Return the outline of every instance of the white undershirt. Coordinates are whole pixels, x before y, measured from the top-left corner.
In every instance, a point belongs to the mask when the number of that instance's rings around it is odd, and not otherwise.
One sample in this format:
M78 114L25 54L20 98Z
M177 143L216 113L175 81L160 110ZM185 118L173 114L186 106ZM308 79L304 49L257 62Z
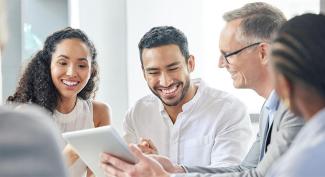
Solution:
M56 110L55 110L53 115L55 123L60 127L61 133L85 129L94 128L93 117L93 109L92 102L90 101L83 100L79 98L78 98L76 104L74 108L70 113L64 114ZM69 177L80 177L85 176L87 167L85 163L79 158L76 162L69 167Z

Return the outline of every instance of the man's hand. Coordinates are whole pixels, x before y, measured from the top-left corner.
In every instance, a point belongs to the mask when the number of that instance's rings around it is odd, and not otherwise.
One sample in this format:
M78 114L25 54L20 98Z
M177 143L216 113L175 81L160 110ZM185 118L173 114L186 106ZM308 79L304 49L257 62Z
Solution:
M142 153L140 149L135 145L129 145L129 148L134 155L138 160L138 163L134 164L131 164L106 153L102 153L101 156L101 166L104 171L106 176L127 177L169 177L169 175L157 161L153 158L149 157Z
M157 149L151 140L149 139L140 138L140 144L139 142L138 146L141 150L143 153L148 154L158 154L158 150Z
M159 155L148 155L152 158L159 162L160 164L164 169L165 170L169 173L185 173L185 171L182 167L178 165L174 165L167 157Z

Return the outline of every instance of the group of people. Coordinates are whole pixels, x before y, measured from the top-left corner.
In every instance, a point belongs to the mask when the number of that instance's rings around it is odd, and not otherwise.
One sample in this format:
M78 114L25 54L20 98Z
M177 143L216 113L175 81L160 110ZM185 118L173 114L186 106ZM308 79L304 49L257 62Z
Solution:
M294 17L288 21L280 10L266 3L255 2L225 13L223 17L225 25L220 34L219 49L221 53L218 66L227 70L231 76L235 88L251 89L264 98L265 102L260 112L258 133L253 144L251 123L245 105L228 93L210 87L201 79L190 79L190 74L195 68L195 57L189 52L187 39L183 32L173 26L158 26L151 29L142 37L138 45L143 75L152 94L144 97L136 102L127 112L124 122L125 139L138 162L134 165L106 153L101 154L101 166L107 176L129 177L201 176L210 177L309 176L325 176L325 170L321 167L325 159L325 108L325 62L321 60L325 53L325 16L320 14L306 14ZM64 165L60 165L62 151L66 159L70 176L93 175L70 144L65 144L62 149L54 125L62 132L60 133L109 125L112 117L110 107L104 103L94 100L98 78L98 65L96 59L96 49L85 33L80 30L68 27L53 33L46 40L42 49L34 55L24 71L14 95L8 97L7 102L11 104L24 103L32 103L47 110L47 114L32 107L34 114L27 110L25 106L19 106L15 110L5 109L1 110L1 121L9 121L16 117L24 122L18 125L8 124L28 132L28 125L32 128L40 124L48 134L41 135L34 144L44 143L52 138L52 153L56 158L50 157L57 162L52 170L61 171L60 176L67 175ZM8 151L14 156L16 151L11 147L1 145L5 143L9 144L8 137L0 139L0 158L3 152ZM51 170L46 167L33 176L49 176ZM11 137L18 143L18 132ZM27 176L22 169L17 175ZM7 169L0 173L11 174ZM5 163L10 164L10 155Z

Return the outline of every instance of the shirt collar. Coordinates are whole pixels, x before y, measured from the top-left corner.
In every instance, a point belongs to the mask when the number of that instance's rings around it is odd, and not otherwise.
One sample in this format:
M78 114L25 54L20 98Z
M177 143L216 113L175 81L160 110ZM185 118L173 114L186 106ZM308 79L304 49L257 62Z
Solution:
M278 109L279 103L280 101L278 96L276 92L273 90L270 95L267 99L265 104L265 108L269 111L276 111Z
M207 87L205 83L202 79L198 78L194 79L191 79L191 81L194 85L198 86L198 88L193 98L182 106L182 110L185 111L191 109L198 99L199 99L202 94L203 90ZM163 104L161 100L159 99L158 103L159 105L159 109L161 113L165 111L165 109Z

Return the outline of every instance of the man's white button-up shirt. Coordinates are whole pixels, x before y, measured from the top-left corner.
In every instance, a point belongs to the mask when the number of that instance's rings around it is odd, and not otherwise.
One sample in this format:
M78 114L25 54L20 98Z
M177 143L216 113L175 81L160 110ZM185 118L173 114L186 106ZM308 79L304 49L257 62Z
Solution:
M125 139L128 143L139 143L140 137L152 140L158 150L159 154L169 157L174 163L186 165L213 166L229 166L238 165L247 153L251 145L252 139L252 129L250 120L245 105L228 93L208 87L204 82L198 79L193 82L199 87L194 97L182 107L182 112L178 115L175 123L173 124L162 103L156 96L152 95L147 96L139 100L128 112L124 121Z

